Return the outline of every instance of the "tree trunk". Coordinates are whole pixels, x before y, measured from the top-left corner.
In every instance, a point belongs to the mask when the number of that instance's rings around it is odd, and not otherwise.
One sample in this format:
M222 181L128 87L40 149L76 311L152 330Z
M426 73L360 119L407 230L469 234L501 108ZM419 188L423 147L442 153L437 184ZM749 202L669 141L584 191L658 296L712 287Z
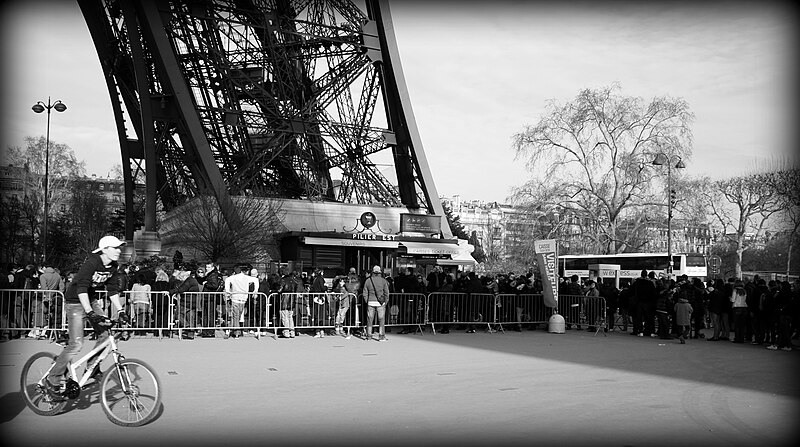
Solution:
M737 236L736 257L735 262L735 277L738 279L742 279L742 260L744 248L744 234L739 233Z

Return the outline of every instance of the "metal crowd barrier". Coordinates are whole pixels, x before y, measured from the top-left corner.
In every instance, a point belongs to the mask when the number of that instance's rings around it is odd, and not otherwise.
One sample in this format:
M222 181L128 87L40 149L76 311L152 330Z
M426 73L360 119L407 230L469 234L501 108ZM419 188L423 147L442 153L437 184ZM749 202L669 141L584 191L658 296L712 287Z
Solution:
M25 289L10 289L8 290L0 290L0 338L5 339L33 336L40 338L48 338L53 337L56 331L64 330L65 324L64 296L62 292L53 290Z
M127 290L124 294L127 311L132 320L129 332L135 335L150 335L156 337L182 336L222 337L229 335L287 336L301 330L329 330L339 326L349 335L353 329L365 329L366 304L361 297L348 293L249 293L245 303L233 304L226 292L189 292L172 296L167 291L136 292ZM463 326L470 330L484 326L488 332L504 331L505 327L520 329L524 325L547 324L553 312L552 308L545 307L542 294L506 294L443 292L426 293L391 293L387 305L386 326L414 328L415 332L424 333L424 327L430 325L433 333L455 326ZM57 331L66 331L64 296L60 291L24 290L0 290L0 328L3 338L26 335L35 329L44 330L46 337L55 337ZM558 302L558 313L563 316L567 327L594 329L595 335L609 326L605 298L561 295ZM113 309L105 291L99 291L97 297L107 315L114 315L118 309Z

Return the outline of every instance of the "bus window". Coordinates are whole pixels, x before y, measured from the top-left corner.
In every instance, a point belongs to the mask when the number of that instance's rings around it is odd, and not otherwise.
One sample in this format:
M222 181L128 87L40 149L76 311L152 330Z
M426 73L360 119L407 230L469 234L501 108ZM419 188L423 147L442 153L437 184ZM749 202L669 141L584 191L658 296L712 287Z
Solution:
M701 255L686 255L686 265L689 267L706 267L706 260L705 256Z

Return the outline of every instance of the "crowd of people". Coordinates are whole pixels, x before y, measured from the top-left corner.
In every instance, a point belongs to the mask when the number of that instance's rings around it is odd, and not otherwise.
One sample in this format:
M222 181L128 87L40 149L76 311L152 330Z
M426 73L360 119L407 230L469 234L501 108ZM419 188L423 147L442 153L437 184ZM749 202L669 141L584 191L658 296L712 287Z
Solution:
M728 341L761 345L771 350L792 350L792 339L797 337L800 320L800 278L794 282L773 280L767 281L757 275L747 281L735 278L710 280L706 282L683 275L676 279L656 278L654 272L641 271L641 276L618 291L608 290L600 295L605 297L610 308L615 308L621 320L622 330L627 331L629 323L632 327L631 335L656 337L662 339L677 339L683 344L688 339L704 339L710 341ZM711 337L704 336L703 329L711 329Z
M425 274L413 268L401 268L395 277L378 267L359 275L354 267L335 274L332 278L319 268L306 272L263 272L245 263L222 269L215 263L177 263L146 268L141 265L114 262L109 269L111 275L106 283L125 293L134 329L166 328L169 314L174 318L174 327L183 328L182 337L192 339L197 335L192 328L203 327L201 336L241 337L246 330L252 333L270 326L267 298L272 292L281 294L277 303L282 337L293 338L306 325L317 338L329 335L350 335L345 329L355 321L351 308L358 305L366 319L368 336L372 337L372 321L378 319L378 340L386 340L386 323L392 324L398 313L396 308L389 310L383 301L376 306L375 280L390 293L423 294L443 292L517 295L542 293L542 283L533 272L490 274L444 270L437 265ZM605 298L607 330L620 329L640 337L686 340L704 338L708 341L761 344L770 349L792 350L791 340L798 332L800 280L793 283L762 279L757 276L748 281L736 279L704 281L684 276L669 280L643 270L640 277L618 289L609 281L582 280L576 276L560 279L558 295ZM34 328L30 331L12 331L2 334L4 338L43 337L48 326L59 327L61 311L59 302L47 294L38 294L30 301L17 294L12 302L2 303L2 328ZM66 291L75 272L61 273L57 267L47 264L41 268L31 265L21 268L10 264L0 275L0 289L33 289ZM458 321L458 315L451 315L451 306L439 306L448 310L436 321ZM103 312L111 314L110 303L100 301ZM150 292L164 292L164 299L154 299ZM475 332L475 325L461 325L466 332ZM449 334L450 324L445 324L438 333ZM413 328L404 325L399 333L412 332ZM583 329L580 325L567 325L567 329ZM522 319L520 314L509 317L511 321ZM333 332L325 331L322 326L333 326ZM518 324L511 329L520 331L524 325ZM706 339L703 329L713 330Z

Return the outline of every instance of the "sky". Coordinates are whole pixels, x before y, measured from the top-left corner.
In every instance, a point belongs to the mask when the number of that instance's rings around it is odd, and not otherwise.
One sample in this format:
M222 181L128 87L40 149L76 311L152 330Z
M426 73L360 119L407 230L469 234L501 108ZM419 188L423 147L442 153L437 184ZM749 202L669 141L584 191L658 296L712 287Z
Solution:
M686 161L688 175L721 178L796 160L796 61L797 13L787 2L637 2L415 1L395 0L390 5L403 70L424 149L440 197L460 196L461 200L506 201L514 186L521 186L532 175L511 148L512 136L542 119L547 101L572 101L583 88L601 88L617 83L621 94L648 100L661 95L685 99L696 116L693 126L693 156ZM45 135L47 118L30 110L37 101L61 100L69 107L65 113L53 112L50 129L51 141L69 145L86 164L88 174L108 176L121 161L110 102L94 47L76 2L67 1L15 0L0 7L1 82L0 87L0 148L23 145L25 136Z

